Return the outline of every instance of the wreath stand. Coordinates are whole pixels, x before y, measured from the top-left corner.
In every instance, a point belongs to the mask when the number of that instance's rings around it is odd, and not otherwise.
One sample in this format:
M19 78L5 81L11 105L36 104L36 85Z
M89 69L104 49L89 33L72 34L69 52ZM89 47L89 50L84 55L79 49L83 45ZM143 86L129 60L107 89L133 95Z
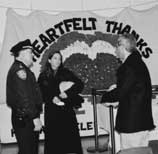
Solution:
M101 152L107 151L108 150L108 146L99 145L98 136L98 129L97 114L97 110L96 99L96 95L101 95L104 91L105 90L100 90L92 89L92 98L93 108L94 122L94 128L95 142L95 146L91 147L89 147L87 148L87 152L93 153L98 152L100 153Z

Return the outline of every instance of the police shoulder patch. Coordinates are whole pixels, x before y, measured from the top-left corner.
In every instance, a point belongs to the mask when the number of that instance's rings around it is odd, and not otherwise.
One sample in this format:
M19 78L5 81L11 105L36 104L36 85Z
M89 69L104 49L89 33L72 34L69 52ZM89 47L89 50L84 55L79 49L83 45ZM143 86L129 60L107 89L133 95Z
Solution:
M18 77L23 80L26 80L27 76L27 74L25 70L23 69L19 70L17 72Z

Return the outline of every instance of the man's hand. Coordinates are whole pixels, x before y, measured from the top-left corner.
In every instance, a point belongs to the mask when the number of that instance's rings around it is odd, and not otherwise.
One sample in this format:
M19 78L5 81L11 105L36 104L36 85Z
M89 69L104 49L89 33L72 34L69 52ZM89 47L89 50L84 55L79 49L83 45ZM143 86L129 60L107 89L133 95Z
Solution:
M116 84L114 84L110 86L107 91L110 91L116 88Z
M107 102L104 104L106 107L113 106L114 108L118 107L119 102L118 104L118 102L114 102L110 103L111 102ZM114 85L111 85L107 91L110 91L116 88L116 84L112 84Z
M119 103L117 102L111 102L113 103L109 102L105 102L107 103L102 103L103 105L107 107L112 106L115 108L117 108ZM107 90L107 92L112 90L116 88L116 84L114 84L110 86Z
M32 120L34 121L33 122L35 127L34 126L34 131L40 131L42 128L42 123L40 119L41 118L36 118Z

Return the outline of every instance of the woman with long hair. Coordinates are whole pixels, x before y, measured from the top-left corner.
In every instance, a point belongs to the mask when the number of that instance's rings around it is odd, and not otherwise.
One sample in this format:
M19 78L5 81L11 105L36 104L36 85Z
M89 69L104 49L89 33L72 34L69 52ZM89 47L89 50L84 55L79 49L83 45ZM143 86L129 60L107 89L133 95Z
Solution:
M50 54L44 69L40 74L38 80L42 94L45 105L45 119L44 117L45 123L45 154L52 154L55 152L59 154L66 154L70 153L77 154L83 154L82 149L78 126L77 120L74 108L79 107L83 101L83 98L78 94L82 92L84 86L83 82L76 76L75 76L73 72L64 67L62 61L62 57L61 52L57 51Z

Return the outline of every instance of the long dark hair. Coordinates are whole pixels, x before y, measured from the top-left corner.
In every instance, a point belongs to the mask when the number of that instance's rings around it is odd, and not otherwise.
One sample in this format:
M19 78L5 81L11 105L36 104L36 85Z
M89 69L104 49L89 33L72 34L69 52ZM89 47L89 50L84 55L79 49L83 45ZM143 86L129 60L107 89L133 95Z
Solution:
M40 73L43 73L47 76L49 77L50 75L54 74L54 71L51 67L51 65L48 60L50 60L55 54L59 54L61 58L61 63L58 69L58 70L62 68L63 68L63 63L62 58L63 60L62 53L61 55L60 51L53 51L55 52L51 52L48 57L47 61L42 72Z

